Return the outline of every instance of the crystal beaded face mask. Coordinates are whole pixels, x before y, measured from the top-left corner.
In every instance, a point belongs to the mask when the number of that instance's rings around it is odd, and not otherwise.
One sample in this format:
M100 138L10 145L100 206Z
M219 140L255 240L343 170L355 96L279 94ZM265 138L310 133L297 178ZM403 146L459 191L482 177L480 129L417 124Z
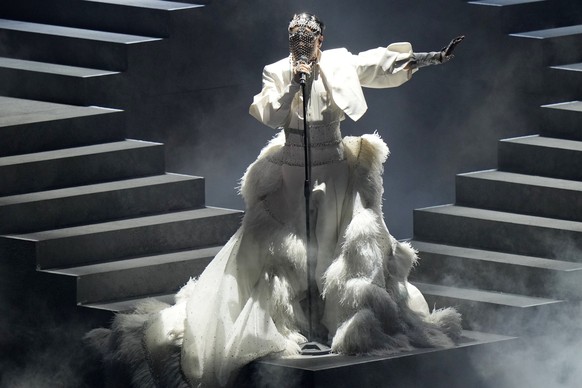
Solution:
M289 48L292 62L296 64L300 61L307 62L311 61L315 53L316 42L321 33L321 28L313 16L305 14L299 14L294 16L289 25Z

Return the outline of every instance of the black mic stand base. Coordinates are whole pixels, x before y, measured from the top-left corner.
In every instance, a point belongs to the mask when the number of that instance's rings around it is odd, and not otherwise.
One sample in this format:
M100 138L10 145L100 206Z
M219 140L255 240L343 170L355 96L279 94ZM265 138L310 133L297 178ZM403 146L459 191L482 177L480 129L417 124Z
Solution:
M301 355L306 355L310 356L317 355L323 355L331 353L331 348L327 346L317 342L313 341L311 341L301 344Z

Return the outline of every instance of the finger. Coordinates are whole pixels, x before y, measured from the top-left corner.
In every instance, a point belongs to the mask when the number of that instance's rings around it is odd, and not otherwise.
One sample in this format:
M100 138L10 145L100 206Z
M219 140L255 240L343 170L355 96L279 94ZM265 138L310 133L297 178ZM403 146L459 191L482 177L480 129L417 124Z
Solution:
M456 47L462 40L462 39L460 40L453 40L449 45L445 51L446 55L450 55Z

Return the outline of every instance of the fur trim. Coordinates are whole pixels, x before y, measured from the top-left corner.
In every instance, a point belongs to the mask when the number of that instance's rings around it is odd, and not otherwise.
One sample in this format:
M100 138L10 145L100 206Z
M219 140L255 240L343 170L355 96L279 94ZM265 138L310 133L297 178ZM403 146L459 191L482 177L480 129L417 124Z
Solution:
M176 304L185 303L194 295L195 291L195 286L197 282L197 280L193 278L190 278L188 282L183 286L175 296L175 302Z
M98 328L90 331L84 337L84 341L103 358L105 358L108 356L110 349L111 336L112 330L103 328Z
M460 339L462 333L461 320L461 315L455 308L449 307L447 308L439 309L433 310L433 311L426 320L431 323L435 324L437 326L453 340L456 341Z
M401 318L405 324L406 334L409 339L411 344L416 347L434 347L445 348L453 346L454 342L440 327L409 308L406 304L401 304ZM459 326L460 328L460 321L458 321ZM453 323L453 319L449 322Z
M354 181L354 185L362 197L362 201L365 207L376 209L381 215L381 210L383 191L383 182L382 178L383 170L383 164L387 159L390 153L388 147L377 133L373 133L356 138L350 137L346 137L343 144L351 151L346 153L352 167L352 174Z
M405 284L410 271L418 260L417 252L409 243L396 241L389 233L382 218L381 205L383 164L390 152L378 134L344 139L352 172L353 199L353 216L344 233L341 252L324 274L324 297L333 295L339 300L338 327L332 342L332 349L337 352L351 354L370 354L389 353L419 347L438 347L451 346L461 329L460 316L453 310L435 312L430 315L412 310L408 305L409 297Z
M372 311L368 309L362 309L356 313L342 324L338 329L333 339L331 348L333 352L345 354L356 355L387 354L412 349L406 336L402 334L398 334L391 336L386 335L380 322Z
M151 374L147 363L146 356L142 343L143 337L143 326L147 320L148 314L121 314L117 315L112 326L113 332L117 339L116 343L116 347L113 351L117 361L123 365L127 365L129 369L133 372L132 377L133 386L148 388L154 388L156 385Z
M381 324L382 330L386 333L395 333L398 329L399 316L397 303L385 288L376 285L365 279L359 278L348 280L340 303L353 312L364 309L368 309L373 312Z
M164 373L160 376L156 376L158 381L156 382L147 361L147 352L143 345L144 326L156 313L169 306L154 299L143 302L131 313L117 314L110 329L94 329L85 336L86 341L102 355L105 364L110 368L131 371L131 382L133 387L140 388L154 388L161 386L180 388L189 388L188 384L183 380L180 370L179 357L179 348L175 347L171 355L164 363Z
M282 177L280 173L280 166L268 161L268 157L281 149L285 142L284 132L280 131L261 151L256 161L248 167L240 181L239 192L243 198L247 207L255 205L257 201L265 197L266 195L275 191L281 186L282 181Z
M386 253L381 244L382 236L386 232L377 215L370 209L355 209L356 213L353 217L344 234L344 241L341 254L330 266L324 275L324 297L331 292L340 296L340 300L344 299L347 282L351 279L364 278L369 282L381 287L385 287L385 279L383 268L383 259Z
M389 148L376 131L372 134L365 134L361 136L362 144L359 156L359 160L367 165L372 169L381 173L383 172L383 165L390 154Z
M388 255L384 263L385 275L387 277L392 277L397 281L402 282L406 281L411 269L418 261L417 250L413 248L409 242L399 242L395 240L390 236L393 241L392 250Z

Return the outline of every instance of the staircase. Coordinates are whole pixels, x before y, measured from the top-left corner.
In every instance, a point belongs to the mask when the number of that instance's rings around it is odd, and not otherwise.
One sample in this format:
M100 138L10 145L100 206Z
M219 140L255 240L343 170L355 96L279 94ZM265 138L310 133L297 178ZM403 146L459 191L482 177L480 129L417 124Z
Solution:
M11 16L28 17L24 20L0 19L1 53L0 70L10 82L3 84L1 102L3 135L12 140L0 145L1 202L0 206L2 245L9 252L31 252L38 271L75 277L79 291L77 302L83 304L102 302L108 300L174 292L201 268L238 227L241 211L205 207L204 178L166 173L163 144L125 139L124 111L87 105L94 99L106 106L123 105L102 93L112 89L118 94L124 95L123 77L133 76L131 63L142 61L158 49L170 31L171 19L176 12L201 12L201 7L179 3L145 0L131 2L105 1L56 1L41 14L29 14L36 2L24 2L7 12ZM139 289L141 267L163 272L168 267L173 274L152 279ZM109 276L118 283L102 287L95 286L96 277L106 283ZM97 27L105 19L103 30L87 29ZM46 44L55 50L39 50Z
M556 80L554 72L570 73L582 65L573 62L582 60L582 54L568 46L582 42L582 24L560 25L561 21L542 17L551 10L559 9L567 22L582 22L582 7L571 2L551 1L494 0L469 2L483 8L491 20L496 20L500 28L511 33L512 44L539 54L524 63L529 74L542 74L531 82L530 91L553 82L553 89L543 88L540 96L549 100L535 114L539 116L539 135L500 140L498 150L498 169L461 174L456 177L456 204L419 209L414 212L414 246L420 250L422 264L415 269L412 279L436 306L458 305L463 313L467 328L520 335L528 332L525 322L535 331L536 317L548 317L563 309L571 308L571 302L581 300L582 262L582 133L579 129L582 102L559 100L560 91L569 98L576 93L582 79L581 72L576 84L571 73L567 82ZM524 32L515 31L519 27L536 29ZM496 314L499 309L510 314Z
M62 365L62 361L74 357L84 358L80 338L92 327L108 324L112 310L126 310L140 297L172 295L192 276L196 276L239 226L243 212L206 206L204 178L166 172L164 144L126 138L128 116L134 115L133 83L148 76L141 64L165 51L176 17L190 17L203 11L202 6L153 0L123 1L110 0L72 1L51 0L46 2L26 1L0 5L0 132L4 141L0 142L0 285L0 300L9 313L1 325L0 387L22 384L18 375L32 368L56 368L60 370L81 369L78 365ZM89 383L81 376L69 379L65 386L82 386ZM45 352L52 355L35 367L29 364ZM62 330L68 330L58 345L51 344ZM105 313L76 307L102 308Z
M410 277L427 298L429 304L438 307L454 305L462 312L466 329L520 336L526 339L515 351L522 360L516 360L507 355L499 354L499 363L489 367L503 377L493 386L577 386L579 375L558 370L549 370L549 361L553 358L571 370L579 370L579 361L564 355L579 347L580 342L574 334L579 330L582 275L582 134L580 127L582 116L582 102L570 99L580 97L582 52L576 48L582 43L582 9L577 2L555 1L491 0L469 2L475 6L479 6L498 27L509 33L514 46L536 54L524 62L524 71L540 76L533 77L527 93L538 93L543 105L531 113L538 116L538 135L500 140L498 147L498 169L460 174L456 177L456 204L417 209L414 213L414 237L412 243L420 252L421 262ZM553 20L543 15L558 8L564 18ZM514 362L511 367L501 365L509 360ZM526 377L516 378L516 373Z
M15 319L33 319L40 299L65 320L80 316L83 323L73 327L67 338L78 336L97 324L107 324L112 312L128 310L145 297L155 297L170 302L173 294L192 276L198 275L239 225L242 212L205 206L204 178L166 173L163 144L127 138L127 124L135 114L132 87L141 82L152 85L142 62L162 57L173 34L173 20L205 12L199 5L152 0L50 0L50 6L39 7L38 0L28 0L0 7L0 79L0 130L3 138L12 140L0 143L0 266L0 296L15 309L27 302L33 307ZM541 135L500 141L498 169L457 176L457 204L417 210L414 215L415 234L413 244L421 251L422 263L410 277L435 306L456 305L463 313L467 330L459 347L445 351L426 349L402 355L357 358L337 355L251 364L240 383L267 386L281 382L298 386L381 386L387 381L413 387L432 380L434 386L484 386L470 359L514 345L513 336L536 335L536 322L563 310L580 298L582 211L581 136L575 125L582 103L559 100L559 94L575 93L576 88L564 89L552 82L551 98L541 109ZM526 64L537 74L546 65L544 80L561 75L565 86L582 81L578 53L560 57L563 45L580 37L578 27L541 24L546 7L562 7L568 22L582 22L578 8L565 1L492 0L471 2L516 43L544 51L543 60ZM39 351L38 339L47 335L45 324L37 323L31 331L2 337L0 347L8 350L0 359L4 380L10 382L10 369L21 368L30 353ZM463 382L450 378L450 365L468 369ZM70 341L62 350L77 355L78 341ZM530 93L538 92L539 82L532 82ZM0 324L2 333L11 329Z

